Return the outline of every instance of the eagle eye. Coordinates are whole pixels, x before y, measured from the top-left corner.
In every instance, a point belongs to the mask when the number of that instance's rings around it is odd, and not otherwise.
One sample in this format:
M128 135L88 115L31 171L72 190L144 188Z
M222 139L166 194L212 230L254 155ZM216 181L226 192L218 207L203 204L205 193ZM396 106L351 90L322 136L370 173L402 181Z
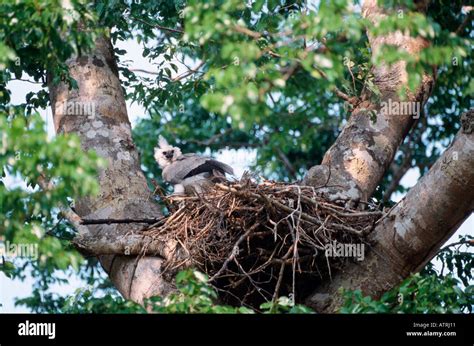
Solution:
M174 151L172 150L168 151L163 152L164 156L168 159L171 159L174 155Z

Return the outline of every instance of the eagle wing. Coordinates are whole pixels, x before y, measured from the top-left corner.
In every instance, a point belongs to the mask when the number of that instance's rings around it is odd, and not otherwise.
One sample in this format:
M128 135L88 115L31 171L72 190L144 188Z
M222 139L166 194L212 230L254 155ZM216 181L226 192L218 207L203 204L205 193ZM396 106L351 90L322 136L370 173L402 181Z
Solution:
M210 157L202 156L195 154L185 154L180 156L177 160L170 165L164 168L162 174L164 180L173 184L178 184L187 178L203 173L212 173L215 169L223 174L233 174L233 170L230 166L219 161L215 160Z

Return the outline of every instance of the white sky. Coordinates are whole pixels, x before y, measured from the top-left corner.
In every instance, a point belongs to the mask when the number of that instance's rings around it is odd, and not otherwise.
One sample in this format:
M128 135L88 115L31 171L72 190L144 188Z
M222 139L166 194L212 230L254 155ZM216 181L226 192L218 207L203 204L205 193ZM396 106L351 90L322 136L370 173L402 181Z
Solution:
M29 312L25 307L14 307L14 299L20 297L27 297L31 292L34 280L28 276L23 282L19 280L11 280L1 273L0 274L0 312ZM218 159L227 163L234 167L237 178L255 161L256 156L254 151L250 150L224 150L216 155ZM143 49L135 41L128 41L117 44L118 48L127 50L127 54L121 58L130 61L129 68L138 69L142 69L150 71L157 71L156 67L148 62L141 54ZM40 85L35 85L30 83L19 81L12 81L8 85L12 92L12 103L15 104L25 102L25 96L28 92L40 90ZM62 294L72 294L77 289L86 284L74 276L70 276L67 284L53 286L53 291ZM145 116L145 111L142 107L135 103L132 105L127 101L127 108L132 127L137 123L137 120ZM465 234L474 235L474 217L472 214L464 223L448 242L457 241L458 235ZM404 177L401 182L404 186L409 187L415 185L419 177L418 171L412 168ZM44 111L40 111L48 126L48 134L54 137L54 130L51 109L49 108ZM23 182L8 176L5 180L6 186L22 186L26 188ZM403 194L396 194L393 199L398 202L403 196ZM183 72L183 67L178 64L180 66L177 75Z

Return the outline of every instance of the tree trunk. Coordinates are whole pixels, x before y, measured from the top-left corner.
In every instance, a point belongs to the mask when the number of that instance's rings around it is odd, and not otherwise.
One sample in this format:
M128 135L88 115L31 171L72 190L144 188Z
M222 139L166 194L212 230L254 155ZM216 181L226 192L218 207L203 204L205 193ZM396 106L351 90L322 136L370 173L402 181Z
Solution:
M66 83L55 85L50 81L49 88L55 128L58 133L74 133L79 136L84 150L93 149L107 161L107 167L100 171L98 179L100 186L99 196L92 198L82 198L75 201L75 211L83 218L94 219L117 218L141 218L145 215L150 218L161 216L159 207L154 201L140 167L140 158L132 140L130 123L128 119L123 91L119 80L117 67L111 43L108 38L102 37L96 40L96 46L92 53L69 59L67 63L71 76L78 82L78 89L70 89ZM146 297L165 294L171 289L170 285L161 279L160 270L163 260L158 257L128 257L124 254L132 254L126 248L123 255L99 256L101 264L118 290L125 298L140 302ZM91 225L87 226L93 235L103 232L120 234L141 229L148 224L138 224Z
M376 101L371 99L370 91L366 91L361 97L362 102L354 109L347 124L333 145L326 153L321 164L313 167L309 170L303 182L305 185L328 186L320 191L328 193L333 199L367 200L372 195L393 159L398 148L412 126L416 115L409 111L402 114L393 115L388 112L382 112L383 105L389 103L394 104L402 101L398 93L401 88L407 85L408 80L405 61L400 61L391 66L383 65L373 68L374 83L381 93L380 99ZM377 53L384 44L395 46L414 56L428 46L428 42L420 36L416 38L397 32L390 35L374 37L369 34L369 43L373 54ZM430 95L433 85L433 76L425 74L420 85L414 93L408 93L402 102L417 102L422 107ZM383 10L377 6L377 0L364 1L363 16L375 25L386 16Z
M471 212L474 190L466 191L466 186L473 186L473 134L460 133L452 146L398 205L377 226L372 236L374 245L364 261L352 264L333 276L333 280L317 288L306 302L320 311L334 311L340 302L337 292L338 287L359 288L366 293L377 296L394 286L412 272L419 270ZM93 53L71 59L67 62L72 76L78 83L78 90L70 90L66 84L49 85L56 131L79 134L84 149L93 149L108 162L107 168L101 171L98 177L101 189L99 197L79 199L76 203L76 211L81 217L89 219L158 218L161 212L152 197L140 168L140 159L131 137L131 130L111 44L108 39L99 38ZM383 102L401 102L397 91L407 83L406 64L402 61L392 66L379 66L373 69L374 80L381 93L379 102L371 101L369 92L365 92L343 131L324 157L322 164L311 168L302 183L317 186L326 186L322 190L337 199L366 200L372 195L394 157L397 149L414 122L413 113L394 115L380 112ZM168 293L173 287L161 278L162 257L135 257L104 255L99 258L114 284L124 297L139 302L144 298ZM146 224L91 225L87 226L101 243L96 245L107 253L123 251L132 255L140 251L137 245L143 239L135 234L129 243L106 246L110 235L141 230ZM372 52L377 52L383 44L392 44L414 56L429 44L426 40L397 33L384 37L368 37ZM409 93L405 102L425 103L433 86L433 77L426 74L415 93ZM386 14L376 4L376 0L364 2L363 15L376 25ZM160 252L163 246L157 242L153 248ZM371 111L376 112L376 122L371 120ZM84 105L95 114L84 113ZM71 104L75 111L69 112Z
M474 147L474 132L464 131L459 132L451 146L436 162L430 170L384 218L377 226L371 235L371 241L374 245L369 251L364 261L348 265L334 276L332 282L326 282L311 295L306 303L321 312L333 312L341 304L341 297L338 290L341 286L347 289L360 289L364 294L376 297L395 286L412 273L418 272L437 253L441 246L473 211L474 207ZM470 111L470 123L474 125L474 112Z
M348 265L329 281L323 284L305 302L320 312L335 312L342 301L338 289L342 287L349 289L361 289L363 293L377 297L398 284L410 274L419 270L434 256L440 247L472 212L473 190L466 191L474 182L473 139L471 134L460 133L451 147L437 162L428 173L389 214L376 228L371 236L374 245L364 261ZM373 69L374 81L381 93L380 103L371 102L368 95L362 95L363 102L356 107L348 123L334 144L326 154L321 165L312 167L305 178L303 183L320 186L329 185L324 191L334 198L367 200L373 193L393 159L398 147L415 121L411 113L392 115L381 111L382 102L418 102L421 108L428 98L433 86L434 78L428 75L423 76L421 84L414 94L408 93L403 101L396 92L407 83L406 64L402 61L392 66L379 66ZM394 45L414 56L429 44L426 40L395 33L385 37L368 37L373 54L377 52L383 43ZM363 15L375 25L386 15L376 4L376 0L364 1ZM375 111L376 121L371 121L369 111Z

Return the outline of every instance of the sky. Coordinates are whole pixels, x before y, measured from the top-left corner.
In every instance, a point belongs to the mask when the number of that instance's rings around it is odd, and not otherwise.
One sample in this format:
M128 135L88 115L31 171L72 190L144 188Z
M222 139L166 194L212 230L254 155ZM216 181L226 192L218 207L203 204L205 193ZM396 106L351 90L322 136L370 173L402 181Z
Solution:
M15 298L28 296L32 289L33 281L29 275L24 281L16 280L11 280L1 273L0 274L0 313L19 312L30 312L25 307L15 307L14 302ZM256 158L255 150L223 150L214 156L219 160L231 165L234 169L236 177L240 177L246 169L253 164ZM116 47L127 51L126 55L122 57L122 61L126 60L130 63L129 69L141 69L149 71L157 71L156 66L151 64L141 55L142 47L132 40L124 42L119 42ZM25 102L25 94L31 91L37 91L41 89L40 84L37 85L22 81L11 81L8 86L12 92L12 104ZM86 284L73 275L68 278L67 284L54 285L51 290L62 295L67 294L73 294L75 290ZM458 235L470 234L474 236L474 215L471 215L451 238L446 243L450 243L458 240ZM145 111L138 103L131 104L127 101L127 109L132 126L133 127L141 117L145 117ZM415 185L420 176L417 170L411 168L401 181L402 186L409 187ZM46 122L49 136L54 136L54 129L51 108L39 112ZM25 184L20 180L8 175L4 180L6 187L21 186L26 188ZM180 63L176 62L179 67L178 71L176 75L183 73L186 69ZM405 195L398 193L392 197L394 201L398 201Z

